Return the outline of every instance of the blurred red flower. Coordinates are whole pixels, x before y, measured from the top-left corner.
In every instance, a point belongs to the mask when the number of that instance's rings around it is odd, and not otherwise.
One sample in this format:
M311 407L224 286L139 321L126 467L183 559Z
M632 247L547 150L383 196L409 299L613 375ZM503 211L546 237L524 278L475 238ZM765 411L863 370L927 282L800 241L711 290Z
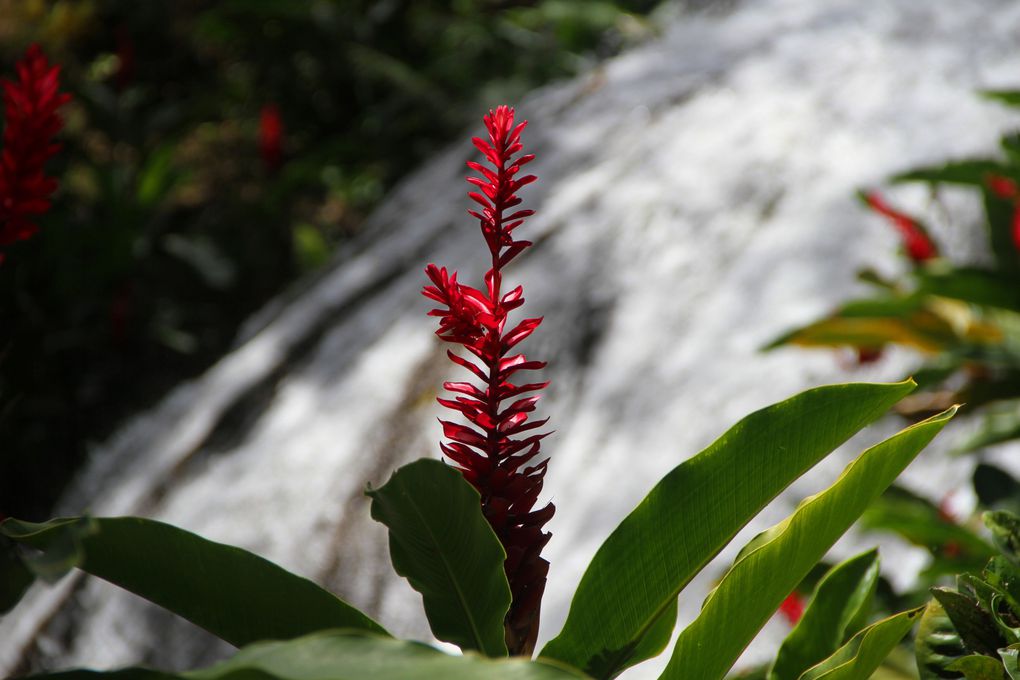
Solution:
M920 222L906 214L889 207L877 192L872 191L864 194L864 198L871 209L889 219L895 228L900 232L907 255L914 263L922 263L938 256L938 250Z
M30 217L44 214L50 207L49 198L57 187L57 180L44 174L44 163L60 149L60 145L53 143L52 139L62 127L63 121L55 111L70 99L70 94L58 92L60 66L49 64L39 45L31 45L16 66L17 81L2 80L5 126L3 136L3 149L0 155L0 248L31 236L39 229Z
M259 140L260 152L264 163L269 170L274 171L281 166L283 158L282 146L284 131L284 126L281 114L276 104L270 103L262 107L260 114Z

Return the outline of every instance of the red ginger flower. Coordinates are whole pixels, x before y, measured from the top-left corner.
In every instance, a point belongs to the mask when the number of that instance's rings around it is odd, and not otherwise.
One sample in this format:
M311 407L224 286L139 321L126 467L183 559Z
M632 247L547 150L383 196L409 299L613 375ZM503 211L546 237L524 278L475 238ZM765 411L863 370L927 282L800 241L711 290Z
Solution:
M805 600L798 592L794 591L789 594L780 605L779 611L786 620L790 626L794 626L799 622L803 615L805 608Z
M548 460L527 465L539 455L541 440L549 433L533 433L549 419L528 422L539 396L520 396L543 389L549 382L511 383L511 378L520 371L543 369L545 362L527 360L524 354L510 354L511 350L537 328L542 318L527 318L507 330L508 313L524 304L522 287L502 293L502 269L532 243L514 239L513 233L533 211L513 209L521 203L515 192L536 179L532 174L516 178L521 167L535 158L530 154L513 157L522 149L520 135L527 121L515 125L514 109L502 105L484 117L489 139L472 139L492 167L471 161L467 165L482 176L466 178L480 190L468 194L482 209L468 212L478 220L491 256L491 267L484 277L484 291L457 282L457 275L430 263L425 271L433 285L424 287L423 294L442 305L428 314L439 317L439 338L463 346L472 356L466 357L447 351L451 361L471 372L479 382L445 382L445 389L457 395L454 399L438 398L440 404L460 413L470 425L441 421L446 439L440 449L480 493L483 512L508 554L504 566L512 594L512 604L504 622L510 654L531 654L537 636L541 598L544 591L549 564L539 554L552 535L541 530L555 511L551 503L535 511Z
M0 248L30 237L39 229L29 216L44 214L50 207L49 197L57 187L56 180L44 174L44 165L47 159L59 150L60 145L51 143L51 139L64 125L56 110L70 99L70 95L58 92L60 65L50 65L38 45L31 45L16 65L18 81L1 80L5 112L5 126L3 136L3 149L0 155Z
M862 195L868 205L876 212L888 218L900 233L908 256L916 264L922 263L938 256L938 250L934 243L921 224L915 219L888 206L877 192L872 191Z

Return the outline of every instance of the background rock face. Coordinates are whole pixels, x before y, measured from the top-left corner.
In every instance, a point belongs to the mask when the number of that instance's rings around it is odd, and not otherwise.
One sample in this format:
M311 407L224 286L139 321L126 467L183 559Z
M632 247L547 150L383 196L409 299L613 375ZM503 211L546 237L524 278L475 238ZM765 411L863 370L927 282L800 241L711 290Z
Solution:
M1010 124L1008 113L973 96L976 88L1020 85L1020 5L1004 0L955 3L757 0L714 14L674 15L660 40L617 59L583 78L544 90L518 104L540 181L521 193L537 214L525 228L537 245L520 258L507 277L525 287L528 314L547 318L525 348L530 357L549 360L552 385L539 408L557 432L543 446L552 457L545 494L558 505L545 555L552 563L540 644L560 629L574 586L599 543L665 472L702 448L747 412L819 383L896 378L909 370L912 357L895 353L875 367L848 372L829 354L788 350L762 355L757 349L782 331L826 311L854 290L853 272L864 263L897 268L895 234L858 207L851 192L909 166L992 149L999 132ZM459 269L463 281L477 281L485 265L484 245L467 210L464 161L473 155L466 139L409 179L371 220L365 240L344 250L327 272L251 320L244 341L205 376L181 388L101 448L62 510L156 516L218 540L242 545L331 587L400 634L428 637L418 596L390 573L383 531L369 520L364 484L381 484L396 466L420 456L438 456L437 390L460 371L444 359L420 290L428 261ZM226 650L189 626L101 583L70 580L56 588L38 589L0 624L0 670L11 669L26 652L37 666L152 664L184 667L222 655ZM710 582L742 543L836 475L848 456L897 427L891 422L872 428L787 491L691 586L681 600L681 623L692 619ZM932 450L908 471L906 484L933 494L964 477L967 461L950 462ZM760 654L784 627L773 621ZM631 672L654 677L654 661ZM53 608L70 604L70 615L52 618ZM901 193L900 202L920 204L924 197ZM943 242L960 238L942 227Z

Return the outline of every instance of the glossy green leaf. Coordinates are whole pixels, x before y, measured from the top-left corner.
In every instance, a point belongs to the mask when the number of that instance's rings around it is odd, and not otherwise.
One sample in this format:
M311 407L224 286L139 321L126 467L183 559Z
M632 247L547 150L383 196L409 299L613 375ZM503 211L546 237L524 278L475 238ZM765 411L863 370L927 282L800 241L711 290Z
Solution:
M1006 680L1002 661L984 655L972 654L955 660L946 666L947 670L962 674L965 680Z
M955 408L910 427L862 453L829 488L803 501L792 515L779 524L773 538L735 563L706 600L700 614L691 625L681 632L662 678L712 680L722 677L784 599L831 546L934 437L955 413Z
M64 518L38 524L9 519L0 525L0 533L17 542L40 550L44 556L51 551L62 552L68 542L80 542L79 568L145 598L177 614L236 646L267 639L288 639L322 629L341 627L385 633L384 629L361 612L309 580L289 572L263 558L236 547L216 543L170 525L148 519L125 517L121 518Z
M489 656L507 656L503 622L511 601L511 594L503 567L505 551L482 514L479 494L455 469L437 460L422 459L398 469L384 486L367 492L372 499L371 516L389 528L389 543L392 562L397 573L407 578L412 587L422 595L426 613L434 635L439 639L459 645L462 649L479 651Z
M877 550L871 550L840 563L828 571L818 584L812 597L801 618L780 647L769 675L769 680L797 680L802 672L830 656L859 629L870 610L879 575L879 559Z
M952 161L939 166L917 169L897 175L892 178L892 182L905 182L916 181L939 184L943 183L958 184L983 187L989 174L1004 174L1003 166L996 160L971 160Z
M999 649L998 652L1002 660L1004 669L1011 680L1020 680L1020 645L1011 645L1011 646Z
M897 614L872 624L861 631L831 656L802 674L798 680L868 680L889 654L899 643L920 617L924 608L921 607Z
M560 660L599 678L610 678L646 657L635 649L652 649L667 643L674 618L672 611L680 591L773 497L860 429L880 416L914 387L910 381L891 385L865 384L836 385L814 389L747 416L708 448L668 473L600 547L576 590L563 631L542 650L542 656ZM654 646L642 641L653 632L657 635Z
M1006 558L1015 563L1020 563L1020 517L1006 511L990 511L983 514L983 522L990 531L996 545Z
M921 680L940 680L953 675L947 672L950 665L969 653L962 641L957 630L939 602L933 599L928 603L922 616L915 641L915 654Z
M75 671L35 676L36 680L373 680L575 680L587 677L575 669L552 663L522 659L491 659L472 653L453 655L446 654L424 644L343 630L328 630L284 642L263 642L246 647L229 659L206 669L176 674L137 669L108 672Z

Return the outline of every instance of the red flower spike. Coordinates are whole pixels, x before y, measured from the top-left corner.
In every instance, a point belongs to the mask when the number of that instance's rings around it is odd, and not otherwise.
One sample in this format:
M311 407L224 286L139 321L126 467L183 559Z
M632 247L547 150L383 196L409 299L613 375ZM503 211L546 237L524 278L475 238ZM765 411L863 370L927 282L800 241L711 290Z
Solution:
M985 177L985 183L990 192L1003 199L1016 199L1018 196L1018 189L1015 181L1009 178L1000 175L990 174Z
M517 371L540 370L546 363L528 360L523 353L507 356L511 349L531 335L543 319L527 318L506 330L509 312L524 304L522 287L502 293L502 269L532 243L510 237L534 211L513 209L522 202L515 192L536 180L535 175L516 177L521 167L535 158L530 154L514 157L522 148L520 137L527 121L515 124L515 111L502 105L484 117L488 137L471 140L492 167L470 160L467 167L479 174L466 179L474 188L467 195L482 208L468 211L478 222L492 262L480 290L458 282L456 273L430 263L425 271L431 284L424 287L423 295L441 306L428 314L439 318L438 338L464 347L477 361L448 351L450 360L471 372L481 383L444 382L445 390L460 395L453 399L440 398L438 403L460 414L470 425L441 421L447 441L440 444L442 452L480 493L483 513L506 550L505 568L513 600L504 622L507 646L512 655L531 655L537 636L541 601L549 565L539 554L551 535L541 529L556 511L551 503L535 510L547 466L547 459L529 467L523 467L540 453L540 442L548 433L530 434L531 430L543 427L547 419L529 421L539 396L515 397L545 388L548 381L515 385L508 380Z
M50 208L49 196L58 188L56 180L44 174L44 163L61 148L51 140L64 125L56 110L70 99L70 94L58 92L60 66L49 64L39 45L32 45L16 65L17 81L0 80L3 91L4 116L3 149L0 159L0 248L30 237L39 229L29 216L42 215ZM0 250L0 262L4 256Z
M877 192L868 192L864 197L869 206L876 212L888 218L895 228L900 232L907 255L916 265L938 257L938 250L920 222L913 218L888 206Z

